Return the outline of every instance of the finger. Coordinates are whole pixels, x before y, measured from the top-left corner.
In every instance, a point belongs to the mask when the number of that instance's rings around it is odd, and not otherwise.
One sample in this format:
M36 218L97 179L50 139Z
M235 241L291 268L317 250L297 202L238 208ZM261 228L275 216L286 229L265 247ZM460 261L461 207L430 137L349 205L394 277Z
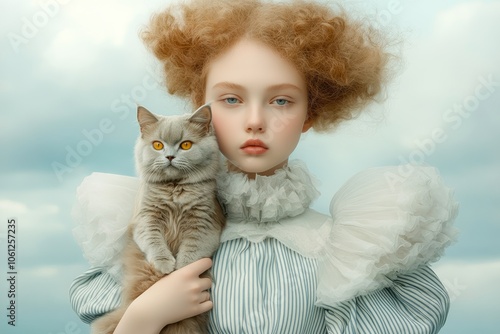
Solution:
M207 300L209 301L204 302L200 304L199 304L198 308L199 314L206 312L212 309L213 307L213 302L211 300Z
M202 291L200 294L200 303L202 303L206 302L210 300L210 293L207 291Z
M209 278L204 278L200 279L200 289L201 291L210 289L212 286L212 280Z
M202 274L204 272L211 268L212 264L212 260L209 258L203 258L201 259L196 261L189 265L189 266L192 271L192 272L198 276Z

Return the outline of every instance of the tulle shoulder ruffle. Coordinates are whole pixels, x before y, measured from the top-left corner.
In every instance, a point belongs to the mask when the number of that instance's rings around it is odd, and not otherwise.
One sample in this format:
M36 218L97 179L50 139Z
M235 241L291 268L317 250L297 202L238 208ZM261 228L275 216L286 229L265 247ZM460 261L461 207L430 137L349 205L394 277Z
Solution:
M392 285L392 280L399 274L415 271L419 266L438 260L445 248L455 240L458 232L452 225L458 211L458 204L453 198L453 191L444 184L436 168L406 165L397 167L385 167L369 169L356 175L343 185L331 201L330 210L333 220L328 237L323 240L324 245L322 254L318 258L318 276L317 305L332 305Z
M120 255L125 245L127 228L133 214L139 189L139 178L112 174L94 173L85 178L77 189L76 202L72 211L72 216L75 223L73 234L75 239L83 251L84 256L91 266L104 267L117 279L121 274Z

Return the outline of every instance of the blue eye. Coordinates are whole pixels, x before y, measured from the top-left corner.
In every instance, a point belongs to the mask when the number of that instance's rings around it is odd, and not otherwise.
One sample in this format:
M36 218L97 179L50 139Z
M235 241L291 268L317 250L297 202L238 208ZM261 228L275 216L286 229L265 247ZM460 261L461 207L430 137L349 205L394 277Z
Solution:
M277 99L274 101L277 105L282 106L283 106L289 103L289 101L285 99Z
M240 101L237 98L233 97L228 97L230 98L226 98L224 99L226 103L231 104L236 104Z

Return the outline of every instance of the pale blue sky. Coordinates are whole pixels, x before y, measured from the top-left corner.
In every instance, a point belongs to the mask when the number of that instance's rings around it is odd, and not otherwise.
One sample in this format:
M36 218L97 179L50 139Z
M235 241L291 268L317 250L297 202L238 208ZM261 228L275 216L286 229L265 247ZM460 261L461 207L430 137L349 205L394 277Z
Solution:
M6 279L0 280L0 333L85 333L89 330L72 312L68 299L68 288L73 278L86 269L87 265L71 235L72 223L70 213L76 189L83 177L94 171L134 175L132 149L138 131L134 107L129 104L127 96L157 113L172 114L188 111L184 103L167 95L157 81L157 64L145 50L138 37L139 28L146 23L153 10L164 6L168 1L148 1L147 5L138 0L0 1L4 10L0 15L0 95L2 106L0 113L0 208L1 270L6 277L6 222L10 216L18 219L18 240L17 327L6 325L7 289ZM388 0L366 1L350 0L343 3L353 12L368 14L383 27L399 30L402 38L402 69L389 88L387 100L359 119L344 125L331 135L307 133L292 156L304 160L320 182L321 198L313 205L318 211L327 212L329 202L338 187L357 171L374 166L399 164L406 160L422 160L438 168L446 181L455 191L461 210L456 223L461 231L460 239L434 267L450 291L452 303L448 321L441 333L497 333L499 328L500 264L500 148L500 42L500 1L432 1ZM54 171L54 164L68 168L62 172ZM95 135L99 127L103 137Z

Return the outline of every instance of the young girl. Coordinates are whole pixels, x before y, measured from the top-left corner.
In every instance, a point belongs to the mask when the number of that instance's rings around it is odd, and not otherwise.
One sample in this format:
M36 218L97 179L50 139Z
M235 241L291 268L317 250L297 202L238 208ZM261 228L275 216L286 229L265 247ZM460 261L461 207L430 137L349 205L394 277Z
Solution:
M280 3L251 0L240 1L222 0L212 1L192 0L157 14L142 37L163 65L169 92L190 99L195 106L211 102L214 126L221 151L228 164L218 181L220 200L227 210L227 226L223 233L220 247L212 259L203 259L176 271L160 280L132 303L114 333L157 333L166 325L210 310L209 333L437 333L445 322L449 304L448 294L428 264L438 258L455 235L451 224L456 214L457 205L435 170L429 167L403 166L370 169L355 176L340 189L331 202L329 217L311 210L308 205L318 196L304 163L287 161L303 133L310 129L325 130L352 116L376 96L385 80L388 58L383 39L367 25L354 21L324 5L303 1ZM98 243L84 239L83 246L94 267L76 279L70 290L72 305L82 320L88 323L120 305L120 276L114 265L130 213L123 208L132 207L136 184L133 178L98 174L87 178L79 189L80 230ZM198 276L211 267L213 281Z

